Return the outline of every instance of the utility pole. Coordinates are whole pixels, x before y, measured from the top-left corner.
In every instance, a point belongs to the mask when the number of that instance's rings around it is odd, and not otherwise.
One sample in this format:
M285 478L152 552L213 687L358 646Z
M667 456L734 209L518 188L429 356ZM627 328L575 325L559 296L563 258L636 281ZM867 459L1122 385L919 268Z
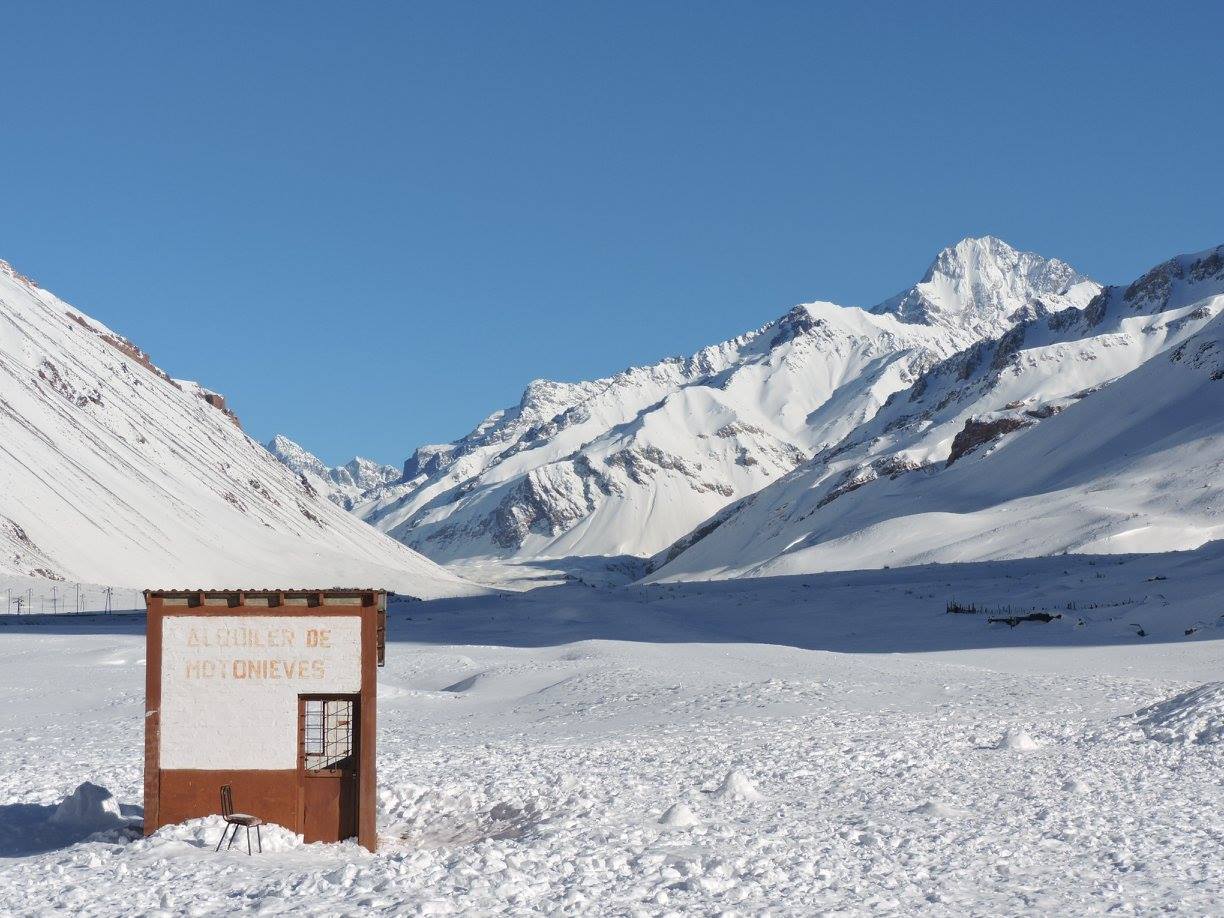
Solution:
M109 614L112 610L112 602L113 588L107 587L105 590L105 612Z
M58 609L58 602L57 587L53 585L52 590L52 600L53 614L57 613Z

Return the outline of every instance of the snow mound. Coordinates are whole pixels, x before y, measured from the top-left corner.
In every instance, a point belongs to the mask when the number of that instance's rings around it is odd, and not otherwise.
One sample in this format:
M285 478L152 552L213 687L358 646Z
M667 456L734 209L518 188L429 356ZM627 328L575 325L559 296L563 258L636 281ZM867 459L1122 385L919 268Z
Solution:
M1088 792L1089 788L1083 781L1075 778L1069 778L1062 785L1062 789L1068 793L1083 794Z
M927 801L909 811L910 813L945 819L956 819L965 817L969 815L968 811L956 808L940 801Z
M1021 752L1035 751L1040 748L1040 744L1027 732L1021 729L1011 729L1006 731L995 748Z
M441 689L441 691L449 693L464 693L469 691L475 687L482 679L487 674L483 673L476 673Z
M157 849L184 843L193 848L213 848L219 840L226 826L222 816L215 815L164 826L137 844ZM263 853L276 853L302 848L305 844L303 837L277 824L268 823L261 826L259 834ZM241 854L246 855L246 841L245 830L240 829L237 839L232 846L234 851L242 850ZM251 842L253 851L256 845L256 834L252 832Z
M687 827L699 825L700 821L689 806L684 803L675 803L658 820L659 824L674 827Z
M725 777L721 785L713 794L717 799L724 799L754 801L763 799L763 797L743 772L733 768Z
M1133 715L1137 724L1147 738L1174 745L1212 745L1224 742L1224 682L1213 682L1202 685L1140 710Z
M83 832L98 832L127 825L118 801L108 789L87 781L79 785L73 793L65 797L50 816L48 822L62 828Z

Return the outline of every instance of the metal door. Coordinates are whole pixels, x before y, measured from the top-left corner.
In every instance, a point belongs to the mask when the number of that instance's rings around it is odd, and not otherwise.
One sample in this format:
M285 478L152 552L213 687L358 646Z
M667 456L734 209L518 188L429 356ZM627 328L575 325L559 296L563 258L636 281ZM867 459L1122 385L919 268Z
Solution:
M333 842L356 836L358 829L359 726L360 710L359 695L301 695L299 699L298 772L300 828L307 842Z

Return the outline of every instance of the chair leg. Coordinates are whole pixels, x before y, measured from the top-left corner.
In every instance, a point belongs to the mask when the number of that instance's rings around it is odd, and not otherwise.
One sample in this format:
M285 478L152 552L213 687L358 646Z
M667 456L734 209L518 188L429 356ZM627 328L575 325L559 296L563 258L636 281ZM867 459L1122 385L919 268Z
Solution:
M257 839L257 844L259 852L262 853L262 847L260 827L256 825Z
M250 827L249 824L246 828L246 841L248 849L248 855L250 856L252 853L250 841Z
M227 846L227 851L231 849L236 840L236 837L238 825L234 824L233 834L231 834L229 843Z
M215 852L219 852L221 845L225 840L226 836L229 832L230 828L230 824L226 823L223 829L223 833L216 846Z

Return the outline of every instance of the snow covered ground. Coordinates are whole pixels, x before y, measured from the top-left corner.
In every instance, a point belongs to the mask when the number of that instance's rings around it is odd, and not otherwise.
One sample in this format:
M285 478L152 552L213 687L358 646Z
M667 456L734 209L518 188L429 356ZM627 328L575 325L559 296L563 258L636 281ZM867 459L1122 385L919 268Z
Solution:
M221 829L216 819L166 829L145 840L125 825L140 816L144 650L141 615L0 617L0 914L212 914L252 908L263 914L959 914L1218 914L1224 897L1224 612L1224 548L1174 555L1053 558L702 584L598 589L573 582L523 593L393 604L387 668L380 671L380 852L372 856L351 844L305 846L283 829L265 834L265 854L212 853ZM52 820L60 801L86 780L111 790L114 801L89 789ZM1037 611L1062 618L990 624ZM947 614L952 599L979 612Z

